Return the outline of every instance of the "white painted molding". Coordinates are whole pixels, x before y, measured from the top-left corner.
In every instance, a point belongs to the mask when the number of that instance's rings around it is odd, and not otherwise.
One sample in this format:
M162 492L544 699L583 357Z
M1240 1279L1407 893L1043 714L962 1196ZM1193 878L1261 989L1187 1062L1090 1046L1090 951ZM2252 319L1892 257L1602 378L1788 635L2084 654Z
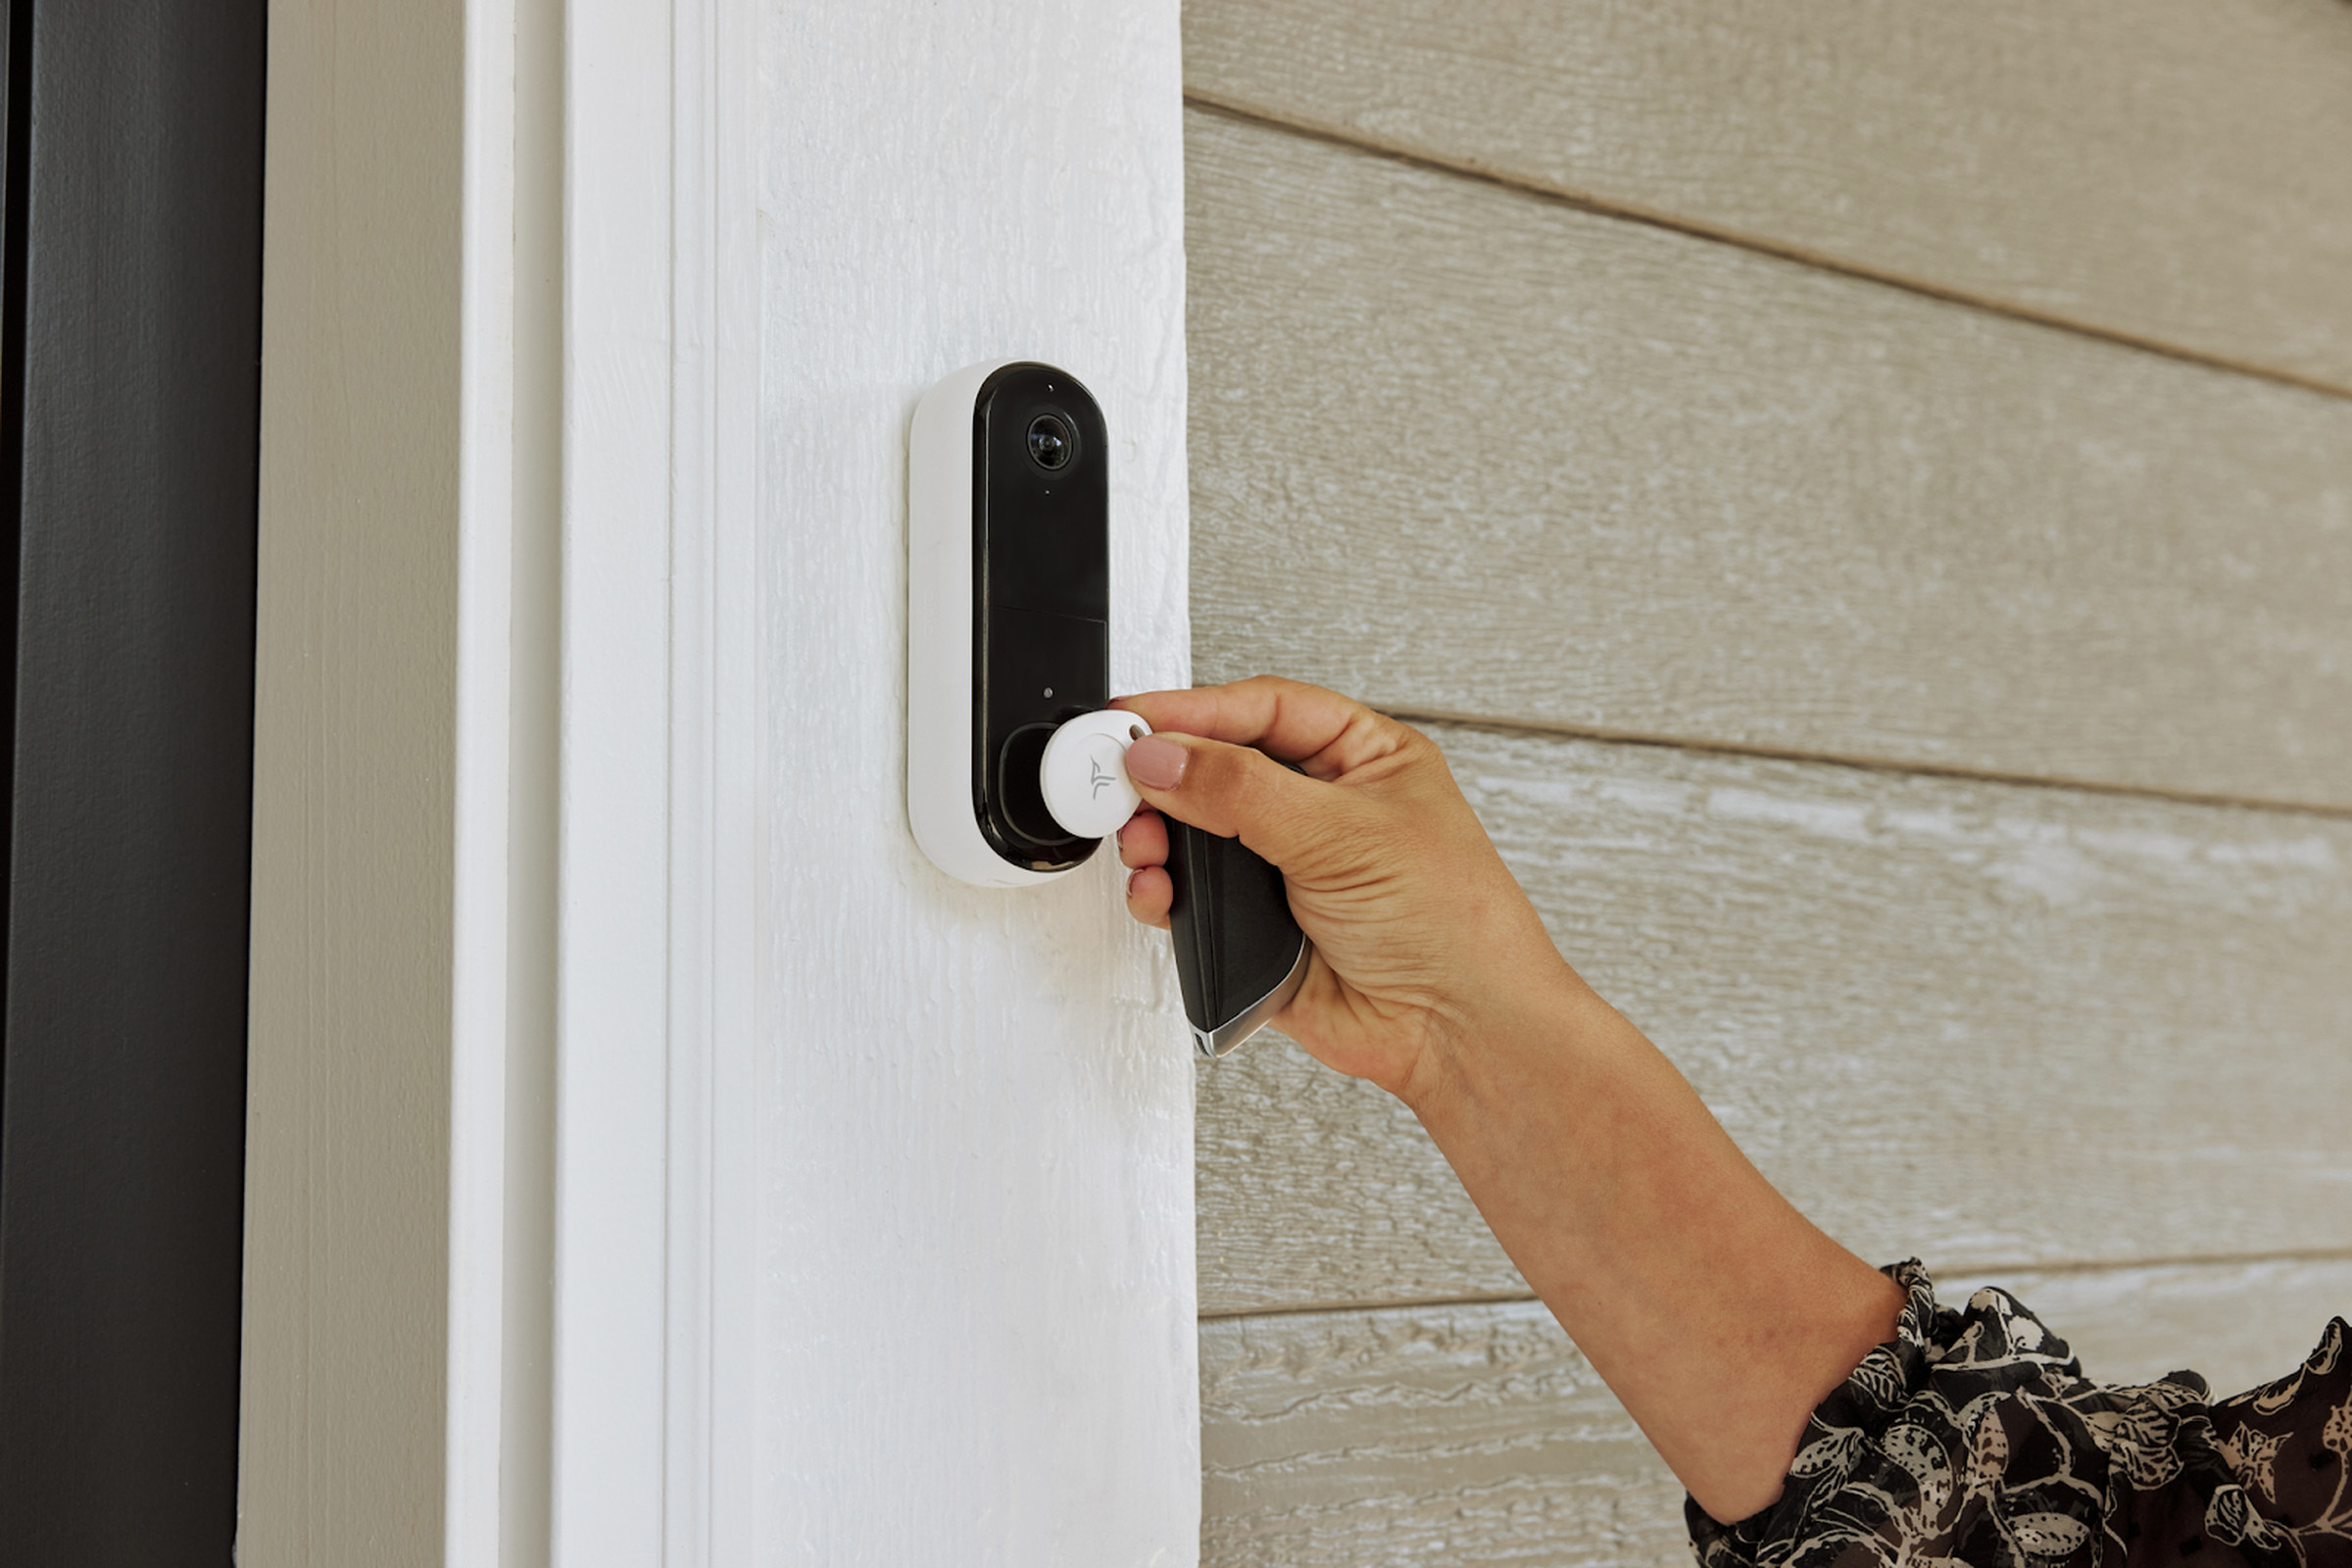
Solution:
M1183 681L1188 670L1178 36L1175 0L769 8L751 0L473 0L437 22L390 0L273 0L242 1560L252 1567L442 1559L452 1564L1190 1563L1198 1531L1190 1055L1161 941L1123 920L1110 858L1026 899L954 885L920 858L903 811L906 420L923 386L986 353L1048 357L1086 376L1113 431L1113 680L1127 688Z
M1114 428L1115 675L1129 686L1185 677L1180 93L1174 6L759 11L746 0L674 0L666 15L612 0L573 0L567 19L563 728L553 1561L740 1562L779 1550L844 1562L1182 1563L1197 1549L1199 1447L1192 1332L1191 1064L1159 946L1122 921L1108 861L1026 912L948 882L919 859L902 812L905 419L924 385L984 352L1041 354L1085 369Z
M673 439L684 460L675 462L671 567L671 899L664 1562L677 1567L754 1561L753 1464L756 1446L756 962L759 832L756 493L760 349L755 120L759 8L747 0L677 0L673 36Z
M450 1096L444 1552L448 1564L495 1568L501 1559L508 1338L507 1291L508 1214L511 916L527 913L529 900L514 901L510 845L513 739L516 365L514 351L516 179L515 11L513 0L473 0L465 13L461 294L458 302L460 369L450 934Z
M570 0L565 24L561 743L551 1533L555 1564L750 1561L753 1424L753 971L757 848L754 490L759 318L751 126L758 11L744 0Z

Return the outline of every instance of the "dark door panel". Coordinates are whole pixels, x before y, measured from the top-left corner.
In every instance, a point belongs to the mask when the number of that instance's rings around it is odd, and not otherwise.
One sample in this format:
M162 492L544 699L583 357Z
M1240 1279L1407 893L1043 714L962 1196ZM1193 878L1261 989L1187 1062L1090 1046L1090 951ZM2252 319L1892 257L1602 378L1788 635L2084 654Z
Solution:
M0 1563L75 1565L228 1563L234 1531L249 879L265 5L259 0L13 0L8 32L6 407L14 612L4 1061L0 1066Z

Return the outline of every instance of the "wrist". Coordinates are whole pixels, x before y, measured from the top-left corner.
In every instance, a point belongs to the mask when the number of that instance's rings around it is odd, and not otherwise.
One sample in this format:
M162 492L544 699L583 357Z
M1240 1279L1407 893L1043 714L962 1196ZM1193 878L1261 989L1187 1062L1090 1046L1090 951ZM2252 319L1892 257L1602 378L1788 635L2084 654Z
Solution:
M1601 1032L1603 1020L1617 1015L1545 942L1541 952L1504 966L1491 982L1471 988L1431 1010L1424 1042L1404 1081L1390 1088L1426 1125L1494 1089L1492 1079L1516 1076L1516 1064L1577 1052Z

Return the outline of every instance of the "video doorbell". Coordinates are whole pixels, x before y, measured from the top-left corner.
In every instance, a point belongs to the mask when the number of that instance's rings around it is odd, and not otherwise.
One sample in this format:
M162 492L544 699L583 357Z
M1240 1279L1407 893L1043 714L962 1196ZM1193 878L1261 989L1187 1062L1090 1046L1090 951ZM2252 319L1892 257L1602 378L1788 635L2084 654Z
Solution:
M940 382L918 404L909 435L908 808L916 840L941 869L967 882L1002 887L1040 885L1073 869L1095 853L1101 838L1071 834L1047 811L1039 780L1046 745L1061 722L1103 708L1108 700L1108 444L1102 412L1087 390L1064 371L1030 362L971 366Z
M1108 441L1102 409L1074 376L1044 363L1000 360L969 367L942 380L919 401L909 432L908 814L917 843L941 869L964 881L994 888L1043 885L1078 867L1141 802L1124 770L1125 748L1150 731L1139 716L1105 709L1109 697ZM1281 872L1239 843L1170 821L1173 943L1187 1018L1201 1052L1221 1056L1280 1011L1304 978L1312 950L1291 914Z

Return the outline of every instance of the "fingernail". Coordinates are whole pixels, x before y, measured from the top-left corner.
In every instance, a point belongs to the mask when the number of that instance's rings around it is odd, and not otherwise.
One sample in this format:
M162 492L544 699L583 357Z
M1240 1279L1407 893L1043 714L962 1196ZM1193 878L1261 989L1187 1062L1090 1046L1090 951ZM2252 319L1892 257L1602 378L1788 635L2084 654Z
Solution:
M1131 778L1138 786L1164 791L1175 788L1181 779L1187 760L1186 750L1174 742L1152 734L1136 741L1126 751L1126 767Z

